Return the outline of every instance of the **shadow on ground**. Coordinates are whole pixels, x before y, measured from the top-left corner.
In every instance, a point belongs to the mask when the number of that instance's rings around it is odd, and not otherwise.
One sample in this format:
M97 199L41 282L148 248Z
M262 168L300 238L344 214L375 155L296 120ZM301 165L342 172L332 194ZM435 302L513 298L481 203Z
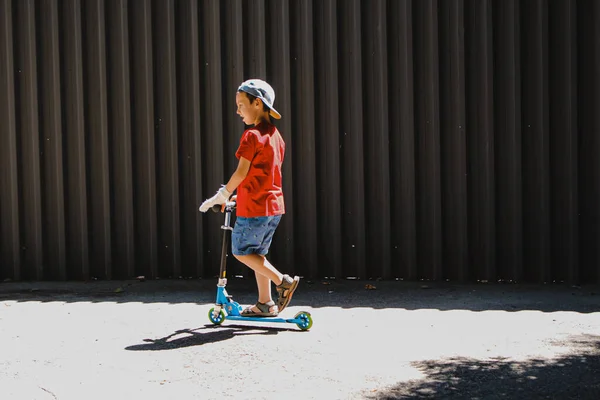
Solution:
M293 301L294 306L353 308L361 307L377 309L396 308L411 310L424 309L481 311L492 310L514 311L535 310L546 312L569 311L584 313L600 312L600 285L573 286L566 284L533 285L500 283L466 284L447 282L423 282L352 280L312 280L303 279ZM12 300L20 302L34 301L47 302L53 301L70 302L108 302L125 303L130 302L153 303L183 303L210 304L215 301L216 280L155 280L142 282L135 280L121 281L69 282L18 282L0 283L0 301ZM229 279L227 290L241 304L255 303L256 289L253 279Z
M365 397L372 400L401 399L566 399L600 399L600 336L583 335L572 338L571 342L564 344L574 348L572 353L552 360L530 360L526 362L515 362L503 359L484 361L460 358L419 362L413 363L426 377L421 380L404 382L388 389L371 393Z
M297 330L286 328L260 327L260 328L241 325L229 325L226 327L215 326L211 324L200 328L179 330L165 337L156 339L144 339L144 344L138 344L126 347L125 350L136 351L152 351L171 350L194 346L209 344L247 335L275 335L282 331L293 331L298 332Z

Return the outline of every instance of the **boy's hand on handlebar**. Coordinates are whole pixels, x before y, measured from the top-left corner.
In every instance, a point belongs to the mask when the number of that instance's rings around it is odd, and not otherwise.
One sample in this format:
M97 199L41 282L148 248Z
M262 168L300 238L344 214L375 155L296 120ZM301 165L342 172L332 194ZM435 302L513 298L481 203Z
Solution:
M205 212L215 205L224 205L229 198L231 194L227 190L225 186L222 186L217 192L214 196L204 201L199 208L200 212Z
M236 202L237 198L237 195L233 195L229 200L229 202ZM221 205L221 212L223 213L225 211L226 203L225 203Z

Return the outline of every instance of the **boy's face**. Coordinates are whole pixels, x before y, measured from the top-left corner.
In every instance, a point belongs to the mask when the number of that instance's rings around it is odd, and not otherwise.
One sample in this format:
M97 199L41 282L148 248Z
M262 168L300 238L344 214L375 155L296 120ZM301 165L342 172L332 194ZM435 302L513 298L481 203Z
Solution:
M247 95L243 92L237 92L236 97L237 110L237 114L240 115L243 121L247 125L255 125L260 122L260 117L262 114L262 104L260 100L256 99L251 103Z

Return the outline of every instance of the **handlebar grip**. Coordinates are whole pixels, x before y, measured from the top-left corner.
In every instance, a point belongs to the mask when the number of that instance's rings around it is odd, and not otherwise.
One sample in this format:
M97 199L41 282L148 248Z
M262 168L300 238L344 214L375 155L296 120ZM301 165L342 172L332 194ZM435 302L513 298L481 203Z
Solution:
M225 209L230 211L234 209L236 206L236 202L234 201L227 201L229 202L225 203ZM222 208L223 205L220 205L218 204L211 207L211 211L215 212L221 212Z

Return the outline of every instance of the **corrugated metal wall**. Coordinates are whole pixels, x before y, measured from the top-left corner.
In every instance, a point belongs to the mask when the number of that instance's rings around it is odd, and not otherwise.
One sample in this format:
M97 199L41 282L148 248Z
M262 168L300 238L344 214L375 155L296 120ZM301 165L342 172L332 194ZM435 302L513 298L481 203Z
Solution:
M289 147L283 173L288 211L274 240L272 259L279 268L309 277L372 277L417 279L600 282L600 2L593 0L342 0L105 0L0 0L0 278L36 280L147 277L212 277L218 272L221 215L198 213L197 208L236 168L234 153L244 126L235 112L235 88L247 77L265 78L276 88L276 106L284 117L278 124Z

